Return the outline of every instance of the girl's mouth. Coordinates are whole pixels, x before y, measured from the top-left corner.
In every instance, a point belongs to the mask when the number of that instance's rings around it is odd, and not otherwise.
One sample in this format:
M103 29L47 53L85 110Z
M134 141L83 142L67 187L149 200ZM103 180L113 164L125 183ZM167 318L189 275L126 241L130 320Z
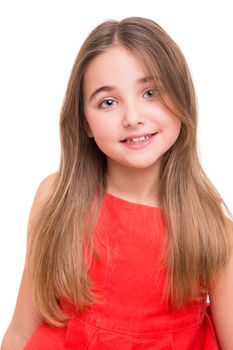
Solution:
M150 139L153 135L157 134L158 133L155 133L151 134L146 134L142 136L136 137L128 138L120 142L124 142L128 144L135 144L142 143Z
M129 137L124 140L121 141L123 145L129 149L136 150L144 149L146 147L151 143L158 132L150 134L146 134L139 136L135 136Z

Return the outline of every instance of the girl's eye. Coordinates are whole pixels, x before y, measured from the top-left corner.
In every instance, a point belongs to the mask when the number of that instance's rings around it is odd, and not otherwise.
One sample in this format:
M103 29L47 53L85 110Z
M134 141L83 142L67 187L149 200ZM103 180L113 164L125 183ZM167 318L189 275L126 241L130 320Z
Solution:
M103 100L99 105L100 108L109 109L110 109L116 105L114 104L118 103L114 100L110 98ZM145 91L147 92L143 93L145 94L143 95L148 94L147 98L151 99L157 96L158 95L158 91L156 89L152 88L149 89Z
M112 99L105 99L107 100L103 100L99 105L99 107L107 109L114 107L114 104L112 103L117 102Z
M152 88L151 88L147 90L144 95L148 93L148 97L151 98L153 98L157 96L158 95L158 91L156 89Z

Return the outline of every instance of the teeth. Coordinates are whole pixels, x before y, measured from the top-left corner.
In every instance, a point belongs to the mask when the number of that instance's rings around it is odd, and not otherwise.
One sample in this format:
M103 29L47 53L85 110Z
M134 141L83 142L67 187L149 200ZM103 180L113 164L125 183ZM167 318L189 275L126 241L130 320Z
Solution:
M126 142L129 143L139 143L149 139L151 136L152 135L144 135L146 136L136 137L138 138L127 139Z

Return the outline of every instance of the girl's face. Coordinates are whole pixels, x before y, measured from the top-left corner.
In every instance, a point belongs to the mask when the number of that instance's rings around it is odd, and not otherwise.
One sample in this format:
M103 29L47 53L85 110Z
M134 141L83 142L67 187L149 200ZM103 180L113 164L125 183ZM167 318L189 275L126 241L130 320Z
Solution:
M84 112L88 125L88 136L94 138L97 145L107 157L108 166L111 166L111 164L134 168L150 168L159 165L158 161L161 157L175 142L180 132L181 123L164 105L160 100L159 93L156 89L156 82L151 79L148 73L139 60L131 53L124 48L117 46L98 56L92 61L87 70L84 79L83 91L84 99Z

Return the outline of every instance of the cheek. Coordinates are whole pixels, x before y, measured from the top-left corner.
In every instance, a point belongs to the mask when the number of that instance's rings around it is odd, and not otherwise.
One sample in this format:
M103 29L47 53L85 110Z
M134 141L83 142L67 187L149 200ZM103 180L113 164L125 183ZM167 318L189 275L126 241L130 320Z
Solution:
M89 137L93 137L96 139L100 139L107 138L111 133L111 126L107 121L102 118L98 118L98 116L92 115L91 118L89 117L86 118L88 127L88 135Z
M175 137L176 135L178 138L181 128L181 121L174 117L172 118L173 120L171 122L171 129Z
M98 117L98 115L94 115L96 114L90 111L84 111L85 115L87 128L87 132L89 137L95 137L100 132L103 125Z
M175 134L179 134L181 126L181 122L162 102L158 101L157 105L152 105L151 114L155 116L155 120L159 127L159 128L165 132L168 131Z
M87 109L84 109L84 113L88 127L88 136L91 137L102 139L105 138L106 140L109 136L116 135L116 131L118 126L118 118L117 114L113 112L109 113L97 111L94 109L85 108Z
M167 134L168 142L170 142L171 147L176 141L179 136L181 128L181 122L177 120L172 120L174 121L171 121L170 125L167 129Z
M180 133L181 127L181 121L179 120L174 116L166 113L163 116L160 120L160 125L162 133L165 138L166 142L170 144L171 145L176 141Z

